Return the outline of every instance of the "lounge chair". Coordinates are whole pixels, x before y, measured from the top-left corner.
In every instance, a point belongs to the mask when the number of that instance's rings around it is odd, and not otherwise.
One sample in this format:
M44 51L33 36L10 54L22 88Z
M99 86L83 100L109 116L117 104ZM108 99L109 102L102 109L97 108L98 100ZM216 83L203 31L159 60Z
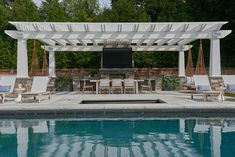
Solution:
M122 80L120 79L112 79L112 85L111 90L112 88L112 94L113 94L115 90L120 90L120 93L123 93L122 82Z
M102 91L107 90L109 94L110 92L110 83L109 79L100 79L99 88L100 93L101 95Z
M128 88L128 90L131 90L133 91L134 94L136 90L135 87L135 83L134 79L124 79L124 93L126 93Z
M2 120L4 121L0 121L0 133L3 134L16 134L16 128L14 122L9 120Z
M194 80L197 94L198 93L202 93L204 97L204 101L207 101L208 96L219 96L221 93L218 91L212 91L209 80L207 75L194 75L193 78L194 76Z
M182 87L186 90L195 90L195 88L193 76L186 76L186 79L182 86L184 86Z
M11 94L9 93L13 93L14 85L15 87L16 76L10 75L8 76L1 76L0 85L0 93L1 101L3 104L5 100L5 96Z
M50 99L50 91L45 91L47 90L47 86L49 81L49 77L47 76L35 76L33 79L32 87L30 92L28 92L22 93L22 96L21 103L25 97L33 96L34 100L36 100L36 96L40 96L38 98L39 103L41 99L42 94L43 95L48 95L48 99Z
M33 132L34 133L48 133L49 128L48 130L48 128L47 121L40 121L39 120L38 125L34 126L32 126Z
M226 88L227 92L235 94L235 75L222 75L222 76L224 83L224 84Z

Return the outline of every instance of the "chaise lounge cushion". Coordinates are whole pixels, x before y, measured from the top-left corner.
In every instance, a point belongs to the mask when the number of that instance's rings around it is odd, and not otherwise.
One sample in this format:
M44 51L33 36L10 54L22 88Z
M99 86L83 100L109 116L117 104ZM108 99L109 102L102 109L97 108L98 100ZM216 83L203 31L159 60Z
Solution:
M235 91L235 84L227 84L227 89L230 91Z
M0 85L0 92L9 92L11 88L11 86L9 85Z
M199 91L211 91L211 90L209 85L199 85L197 86Z

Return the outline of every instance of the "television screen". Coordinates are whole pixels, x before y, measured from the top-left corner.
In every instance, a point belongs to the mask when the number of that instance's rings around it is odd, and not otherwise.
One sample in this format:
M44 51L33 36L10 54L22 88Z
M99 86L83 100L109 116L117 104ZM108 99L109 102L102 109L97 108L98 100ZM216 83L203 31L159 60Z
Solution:
M132 48L104 48L103 51L103 68L132 68Z

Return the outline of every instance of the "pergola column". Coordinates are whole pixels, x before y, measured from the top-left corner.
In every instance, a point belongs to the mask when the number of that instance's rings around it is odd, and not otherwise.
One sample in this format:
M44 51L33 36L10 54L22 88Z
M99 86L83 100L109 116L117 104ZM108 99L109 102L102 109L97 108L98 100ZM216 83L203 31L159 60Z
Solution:
M27 78L28 76L28 63L27 48L27 40L23 39L18 39L17 42L17 77L23 78Z
M56 71L55 62L55 52L54 51L50 51L49 54L49 76L52 77L56 77L56 74L55 69Z
M178 73L179 77L185 77L185 64L184 51L180 50L182 51L179 51L179 59L178 63L179 61L178 66Z
M24 128L20 126L20 127L17 128L17 156L20 157L27 157L28 145L28 128Z
M179 119L179 129L180 133L184 133L185 131L185 119Z
M209 75L211 77L220 77L221 75L221 66L220 51L220 39L211 39L210 42L210 60Z
M211 156L216 157L220 157L221 155L221 139L222 141L221 136L221 126L211 126L210 129L210 135L211 151Z

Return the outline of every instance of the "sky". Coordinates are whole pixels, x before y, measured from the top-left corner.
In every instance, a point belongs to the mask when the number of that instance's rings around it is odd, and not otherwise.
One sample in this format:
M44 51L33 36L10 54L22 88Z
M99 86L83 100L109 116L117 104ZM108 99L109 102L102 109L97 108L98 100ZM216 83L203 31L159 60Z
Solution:
M99 0L100 5L103 9L104 6L106 6L110 7L110 0ZM34 0L37 5L40 6L42 0Z

